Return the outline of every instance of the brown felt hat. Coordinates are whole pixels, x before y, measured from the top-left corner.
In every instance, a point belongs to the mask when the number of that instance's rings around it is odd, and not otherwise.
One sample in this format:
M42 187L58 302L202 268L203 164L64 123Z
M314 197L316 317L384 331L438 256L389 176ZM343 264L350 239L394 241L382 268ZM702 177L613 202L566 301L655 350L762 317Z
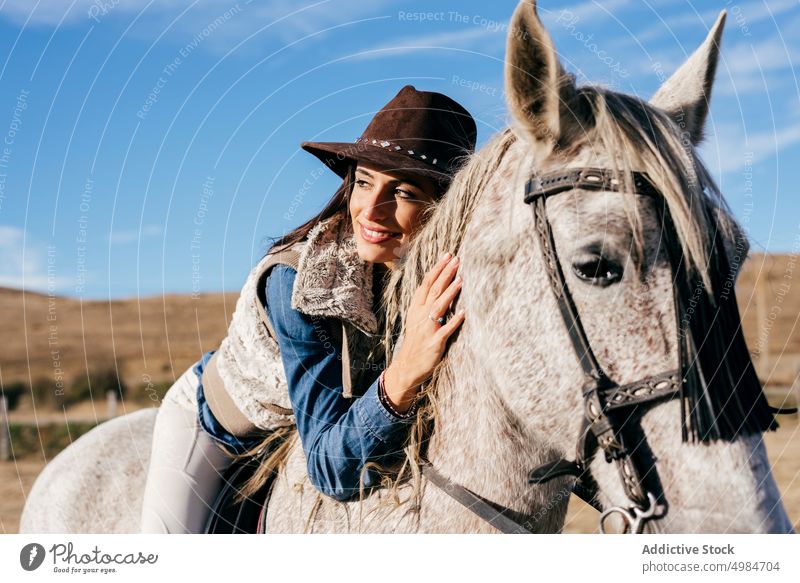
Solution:
M417 91L413 86L407 85L374 116L360 137L354 142L302 142L301 147L316 156L337 174L344 179L348 166L355 162L368 162L387 170L401 171L433 178L441 183L449 182L461 158L474 152L477 134L475 121L467 110L451 98L436 92Z

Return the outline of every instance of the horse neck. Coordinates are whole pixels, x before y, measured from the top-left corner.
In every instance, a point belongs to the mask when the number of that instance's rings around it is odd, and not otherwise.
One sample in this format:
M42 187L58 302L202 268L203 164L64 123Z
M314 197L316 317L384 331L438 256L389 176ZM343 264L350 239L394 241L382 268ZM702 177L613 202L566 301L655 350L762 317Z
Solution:
M515 511L517 519L524 519L539 512L550 501L547 511L554 510L551 488L532 487L528 482L528 471L545 457L545 447L517 422L494 390L492 378L475 365L476 359L459 347L460 342L451 346L449 356L450 374L440 378L437 388L438 406L435 431L431 438L428 449L428 458L440 473L488 500ZM560 528L558 517L548 516L549 520L539 522L533 528L552 531Z

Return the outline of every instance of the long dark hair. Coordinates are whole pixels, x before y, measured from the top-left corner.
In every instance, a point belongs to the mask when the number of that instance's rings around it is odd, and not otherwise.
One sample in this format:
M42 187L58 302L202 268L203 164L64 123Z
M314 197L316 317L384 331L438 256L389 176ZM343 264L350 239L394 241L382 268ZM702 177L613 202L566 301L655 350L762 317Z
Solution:
M355 182L355 163L352 163L348 166L346 174L341 184L325 207L318 214L311 218L303 224L281 237L272 238L274 242L270 243L266 256L280 248L287 247L304 239L311 230L319 223L339 213L349 213L349 197Z

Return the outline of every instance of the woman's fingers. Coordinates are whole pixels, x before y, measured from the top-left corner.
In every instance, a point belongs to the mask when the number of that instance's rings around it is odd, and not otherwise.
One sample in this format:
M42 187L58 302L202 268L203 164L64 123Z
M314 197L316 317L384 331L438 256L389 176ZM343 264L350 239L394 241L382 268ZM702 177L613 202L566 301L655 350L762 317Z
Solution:
M430 305L437 300L448 287L456 273L459 265L459 259L455 255L442 269L431 285L425 300L425 303Z
M459 264L457 258L446 255L441 257L438 263L428 271L416 291L413 304L406 315L406 320L404 324L405 336L392 365L396 377L398 363L402 362L409 363L402 374L408 387L415 387L429 377L435 367L441 360L448 339L466 318L462 309L441 324L436 321L444 315L462 288L461 278L456 276Z
M463 322L465 318L465 312L463 309L459 309L437 332L443 342L447 340Z
M432 284L436 281L444 268L448 265L451 258L450 253L445 253L439 260L425 275L416 292L420 295L420 302L425 305Z
M444 291L434 301L431 308L431 314L435 317L440 317L446 312L453 301L461 290L462 282L461 276L457 276Z

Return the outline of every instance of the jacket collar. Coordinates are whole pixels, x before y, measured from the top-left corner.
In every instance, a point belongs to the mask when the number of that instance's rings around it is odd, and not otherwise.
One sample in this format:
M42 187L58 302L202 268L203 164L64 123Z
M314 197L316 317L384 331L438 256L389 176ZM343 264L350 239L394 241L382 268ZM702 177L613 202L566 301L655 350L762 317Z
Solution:
M365 333L378 334L378 323L373 308L373 264L362 260L358 254L354 235L348 228L349 214L338 214L315 225L307 235L306 244L301 250L292 298L292 308L311 316L331 316L348 321Z

